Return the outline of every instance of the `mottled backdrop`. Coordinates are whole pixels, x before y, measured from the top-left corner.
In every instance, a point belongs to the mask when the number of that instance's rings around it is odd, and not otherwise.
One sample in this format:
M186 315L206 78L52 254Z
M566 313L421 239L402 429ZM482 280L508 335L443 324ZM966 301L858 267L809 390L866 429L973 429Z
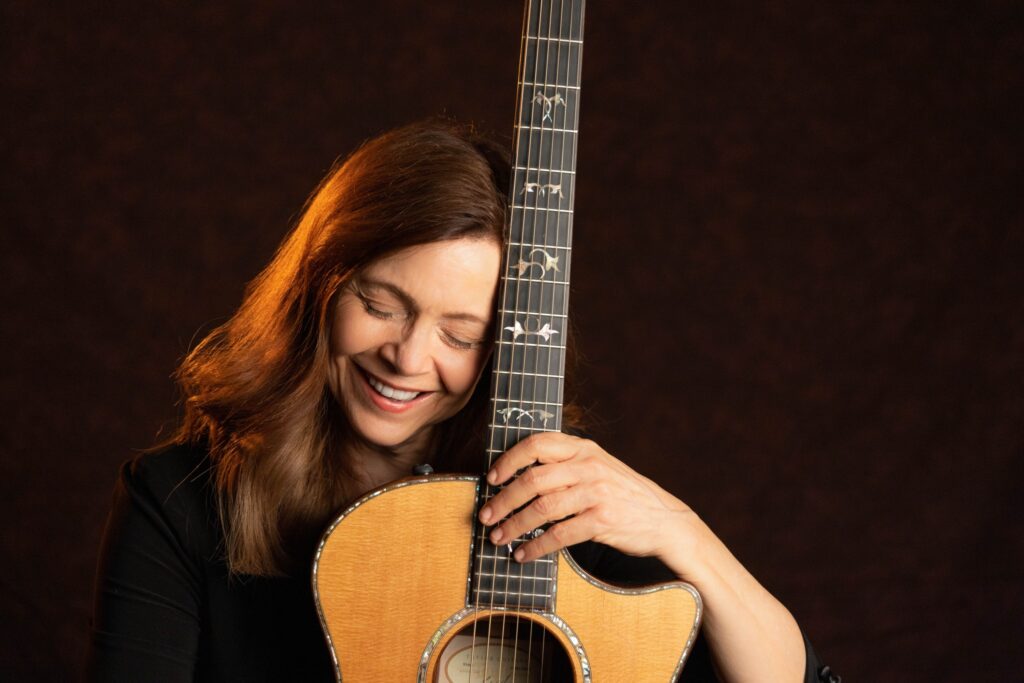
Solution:
M1024 24L1019 3L603 2L588 7L579 159L573 308L585 355L583 392L605 445L688 501L795 614L825 659L849 681L1019 680L1024 632L1024 524L1018 511L1024 450L1024 288L1020 169ZM177 412L170 374L197 334L229 315L326 168L362 140L393 125L444 112L511 138L521 3L379 0L369 3L5 3L2 10L3 161L2 414L0 477L0 679L73 679L84 654L97 547L117 466L174 422Z

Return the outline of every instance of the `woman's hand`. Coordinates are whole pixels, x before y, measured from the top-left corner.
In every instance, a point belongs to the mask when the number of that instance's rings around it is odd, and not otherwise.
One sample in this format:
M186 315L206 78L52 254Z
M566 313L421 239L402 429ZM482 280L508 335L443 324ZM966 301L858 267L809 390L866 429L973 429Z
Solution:
M519 470L534 465L497 494L480 511L480 522L496 525L489 538L497 545L506 544L549 522L556 522L545 533L517 548L514 555L518 561L528 562L567 546L592 539L634 556L666 556L679 550L688 517L696 517L687 506L650 480L638 474L592 441L554 432L546 432L529 437L504 453L494 464L487 477L489 483L496 486L507 482ZM503 519L524 505L523 509Z
M679 578L692 582L701 593L704 607L704 629L721 678L732 683L751 681L802 681L806 656L800 630L786 608L756 581L691 509L652 481L640 475L589 440L552 432L534 435L511 448L496 461L486 479L494 486L506 483L521 469L534 465L500 491L480 510L480 522L494 525L490 539L497 545L507 544L550 522L555 523L543 534L515 549L514 557L521 562L530 561L564 547L592 539L634 556L658 556Z

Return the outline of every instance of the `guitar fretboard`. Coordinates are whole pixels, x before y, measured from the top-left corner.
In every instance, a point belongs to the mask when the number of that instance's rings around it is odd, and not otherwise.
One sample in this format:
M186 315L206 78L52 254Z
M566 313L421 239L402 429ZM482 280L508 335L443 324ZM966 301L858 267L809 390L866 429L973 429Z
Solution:
M501 278L492 374L492 410L486 447L486 468L502 453L533 432L561 430L578 127L584 0L527 0L519 71L506 255ZM495 547L485 537L482 525L476 533L470 603L477 606L554 611L555 558L549 556L527 564L516 563L510 556L515 547L528 539L517 539L507 546ZM486 485L481 494L481 505L498 491Z

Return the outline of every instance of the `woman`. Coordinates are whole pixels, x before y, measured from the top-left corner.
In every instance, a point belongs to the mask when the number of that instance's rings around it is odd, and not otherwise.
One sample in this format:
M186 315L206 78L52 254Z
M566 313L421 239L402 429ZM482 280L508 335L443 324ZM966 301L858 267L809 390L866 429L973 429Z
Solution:
M501 152L463 127L430 123L395 130L367 143L325 179L271 263L251 285L238 312L189 354L177 374L185 399L185 418L173 441L123 467L101 559L89 673L96 680L333 680L333 675L309 591L309 559L318 536L336 512L362 493L429 461L438 470L472 470L487 415L486 371L502 249L508 164ZM638 582L678 577L698 587L705 606L703 633L681 680L716 680L737 681L817 681L817 661L788 611L762 588L686 505L588 440L551 432L522 441L499 458L487 478L498 485L529 464L539 466L504 489L479 514L499 545L547 522L567 518L516 551L523 562L571 544L578 562L601 578ZM567 405L564 426L578 430L577 412Z

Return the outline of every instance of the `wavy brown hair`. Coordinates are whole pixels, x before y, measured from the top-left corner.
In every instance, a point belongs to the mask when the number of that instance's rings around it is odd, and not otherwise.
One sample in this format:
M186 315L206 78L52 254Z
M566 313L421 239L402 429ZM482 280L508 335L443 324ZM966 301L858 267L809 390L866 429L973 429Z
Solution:
M213 330L184 360L175 375L184 397L184 418L172 441L202 445L208 450L225 540L227 562L233 574L280 575L301 567L330 517L358 493L344 447L348 426L327 382L331 312L335 295L358 271L381 257L416 245L462 238L486 238L503 244L510 167L504 151L469 128L448 122L427 122L400 128L368 141L331 170L311 196L298 223L282 243L269 265L249 284L240 308L226 323ZM438 428L436 453L428 454L437 470L472 470L480 459L488 405L488 382L479 382L466 408ZM565 411L566 426L574 426L576 410Z

